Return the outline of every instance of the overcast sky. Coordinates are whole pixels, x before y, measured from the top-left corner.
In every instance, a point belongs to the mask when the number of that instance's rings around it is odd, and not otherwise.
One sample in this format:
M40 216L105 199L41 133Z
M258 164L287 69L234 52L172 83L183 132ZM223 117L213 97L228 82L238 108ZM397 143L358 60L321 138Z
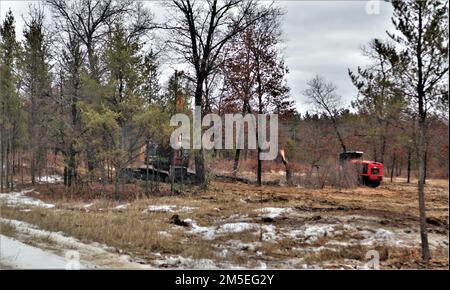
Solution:
M278 5L286 9L283 23L284 43L283 53L290 71L287 77L288 83L291 89L291 96L296 101L298 110L303 113L309 108L300 92L306 87L306 81L316 74L323 76L337 85L339 93L343 98L347 107L355 97L357 93L350 80L347 73L348 68L355 69L358 65L362 66L368 61L361 55L361 46L366 44L373 38L386 38L385 30L392 30L391 18L392 10L389 3L369 1L314 1L278 1ZM17 35L21 35L23 28L23 17L26 17L29 4L36 1L6 1L0 0L1 16L2 21L7 11L10 7L16 18ZM160 20L164 18L160 15L165 11L153 1L148 1L148 4ZM168 68L165 73L171 73L173 68Z

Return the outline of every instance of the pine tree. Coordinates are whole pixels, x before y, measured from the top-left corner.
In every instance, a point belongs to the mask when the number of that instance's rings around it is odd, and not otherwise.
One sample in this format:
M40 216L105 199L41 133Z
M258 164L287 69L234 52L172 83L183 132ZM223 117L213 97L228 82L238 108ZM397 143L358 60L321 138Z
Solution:
M50 72L48 46L46 42L46 37L43 24L44 17L43 12L40 8L36 8L30 12L30 19L24 31L24 48L22 69L23 71L23 84L28 103L29 124L28 125L30 141L29 144L29 152L31 152L30 169L31 180L34 185L36 172L41 171L45 163L47 157L48 145L50 140L52 127L50 126L51 120L52 101L51 94L51 77Z
M142 75L142 85L141 94L148 104L158 104L162 105L161 100L161 94L160 90L161 90L159 83L159 63L156 55L152 50L143 57L142 71L141 73Z
M375 39L369 43L369 46L363 49L364 54L370 59L371 63L368 67L363 69L359 67L356 73L349 70L349 76L359 92L357 100L351 103L367 121L367 127L365 131L369 136L370 143L373 144L374 160L383 163L388 143L388 136L389 128L394 125L399 118L405 103L403 99L401 87L396 81L394 70L387 57L383 53L386 49L393 50L394 48L390 45L382 43L379 39ZM378 126L372 126L375 121Z
M448 77L448 35L447 30L448 8L446 3L436 0L419 0L399 1L391 1L394 9L393 23L396 29L395 33L387 33L397 46L397 51L386 49L384 53L396 69L400 82L404 85L405 94L418 121L418 132L417 153L419 165L419 176L418 187L420 222L420 228L422 247L422 259L427 260L431 259L428 241L425 200L426 154L426 137L429 117L442 101L443 97L448 95L448 88L444 82Z
M73 184L77 182L77 157L81 150L80 142L83 129L82 125L79 105L82 95L82 88L83 84L82 79L84 64L83 52L81 46L81 41L77 35L69 31L61 44L62 48L60 55L59 94L60 94L59 103L60 103L56 125L57 146L64 156L64 184L69 187Z
M0 28L0 34L1 38L0 47L1 58L0 63L0 154L0 190L8 189L12 189L14 184L13 180L14 172L14 158L15 152L20 142L24 135L24 124L25 116L23 110L23 103L18 94L19 84L18 70L19 66L20 46L16 39L15 28L15 21L11 10L9 10Z

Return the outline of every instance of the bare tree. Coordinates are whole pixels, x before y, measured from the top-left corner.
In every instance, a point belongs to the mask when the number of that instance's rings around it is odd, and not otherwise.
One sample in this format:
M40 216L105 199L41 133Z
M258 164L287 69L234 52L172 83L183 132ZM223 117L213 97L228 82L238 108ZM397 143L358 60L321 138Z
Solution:
M169 40L169 45L180 55L186 60L193 65L195 71L196 87L194 97L195 106L200 106L204 111L204 85L207 78L220 64L219 57L223 51L224 47L231 39L251 25L266 14L268 10L261 10L257 13L254 12L257 6L256 1L252 0L248 1L244 0L209 0L200 2L191 0L173 0L168 6L176 15L171 14L171 18L165 28L172 30L172 36ZM200 149L195 159L197 180L200 184L205 182L205 173L203 151Z
M347 148L345 144L338 126L338 118L339 114L342 110L341 105L341 98L336 92L337 88L332 82L328 82L322 77L317 75L306 83L308 87L302 93L308 98L308 102L313 105L316 111L320 113L324 114L331 119L332 124L338 139L343 152L347 151Z
M64 31L70 30L75 33L80 40L85 45L87 53L89 71L92 79L99 81L101 72L100 71L97 49L99 44L103 42L107 33L111 30L111 26L126 15L130 16L129 25L132 26L129 36L131 38L139 34L144 33L154 27L152 23L152 17L148 10L144 9L141 2L135 2L131 0L124 0L120 1L110 0L82 0L78 1L68 0L47 0L47 2L53 10L56 18L63 21L56 22L60 29Z

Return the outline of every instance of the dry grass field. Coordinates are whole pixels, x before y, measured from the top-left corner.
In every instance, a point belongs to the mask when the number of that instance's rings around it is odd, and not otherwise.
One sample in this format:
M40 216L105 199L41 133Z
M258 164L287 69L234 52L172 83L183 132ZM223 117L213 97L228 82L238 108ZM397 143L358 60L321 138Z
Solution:
M22 192L0 194L1 234L61 256L68 250L76 250L80 252L81 263L98 268L226 268L294 268L357 269L370 268L374 259L379 261L379 268L386 269L428 268L448 268L448 180L429 180L426 189L428 215L429 237L433 259L428 265L420 261L420 240L419 236L417 190L415 183L408 184L398 178L392 183L386 182L378 188L360 187L340 190L335 188L313 189L279 186L267 186L259 187L249 184L214 181L206 192L195 188L183 190L183 194L145 197L141 194L124 196L123 200L118 201L102 194L81 196L63 193L60 185L41 185Z

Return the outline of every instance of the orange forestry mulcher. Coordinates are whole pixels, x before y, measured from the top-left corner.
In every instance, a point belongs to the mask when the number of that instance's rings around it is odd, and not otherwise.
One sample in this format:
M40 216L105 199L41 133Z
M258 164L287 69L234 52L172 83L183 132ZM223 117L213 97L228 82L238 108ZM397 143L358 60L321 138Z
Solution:
M383 179L383 164L375 161L363 160L363 152L359 151L348 151L340 154L340 158L341 166L347 162L353 165L358 175L358 181L360 184L372 187L378 187L381 183Z

